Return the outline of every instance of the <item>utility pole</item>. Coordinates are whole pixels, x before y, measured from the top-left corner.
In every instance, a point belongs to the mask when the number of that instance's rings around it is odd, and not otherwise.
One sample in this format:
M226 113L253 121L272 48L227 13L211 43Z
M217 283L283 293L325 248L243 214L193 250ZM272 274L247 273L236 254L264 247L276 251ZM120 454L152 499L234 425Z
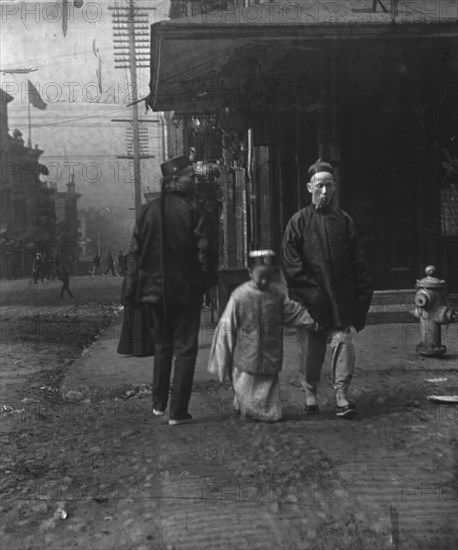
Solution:
M155 158L150 156L140 154L140 136L138 110L138 100L137 67L149 68L149 26L147 10L155 10L155 7L140 7L135 5L134 0L128 0L128 6L121 6L117 4L109 9L113 9L113 23L115 58L115 68L129 68L130 74L132 113L132 157L126 156L121 158L132 158L134 164L133 168L134 182L135 210L137 215L142 205L141 186L141 175L140 158Z
M32 148L32 140L31 121L31 116L30 99L28 102L28 147L31 148Z
M148 154L147 150L148 144L148 136L146 132L139 128L138 133L138 142L139 146L138 157L139 160L146 159L153 159L157 156ZM134 125L132 119L111 119L111 122L126 122L131 124L132 128L128 129L128 137L131 138L132 147L130 147L128 142L127 149L127 155L117 155L116 158L121 159L135 160L135 152L133 140L134 131L133 129ZM137 119L137 123L157 123L159 119ZM134 151L134 155L130 154ZM137 208L134 209L138 212Z
M131 79L132 95L133 143L134 178L135 200L135 211L138 215L142 204L141 189L140 154L139 147L138 101L137 74L136 68L135 49L134 0L129 0L129 13L128 17L129 25L129 60Z

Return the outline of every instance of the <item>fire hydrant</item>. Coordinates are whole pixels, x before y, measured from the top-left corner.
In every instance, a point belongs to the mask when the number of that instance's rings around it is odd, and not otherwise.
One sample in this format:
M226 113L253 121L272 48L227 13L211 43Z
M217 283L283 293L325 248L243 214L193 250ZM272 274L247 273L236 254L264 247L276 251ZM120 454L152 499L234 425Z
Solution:
M425 269L426 277L416 281L416 285L417 291L414 299L416 307L413 313L415 317L420 320L420 327L421 341L416 347L416 352L422 355L431 356L443 356L446 352L446 347L441 344L441 326L456 322L458 318L458 311L451 309L448 300L446 290L446 282L433 276L436 270L434 266L427 266Z

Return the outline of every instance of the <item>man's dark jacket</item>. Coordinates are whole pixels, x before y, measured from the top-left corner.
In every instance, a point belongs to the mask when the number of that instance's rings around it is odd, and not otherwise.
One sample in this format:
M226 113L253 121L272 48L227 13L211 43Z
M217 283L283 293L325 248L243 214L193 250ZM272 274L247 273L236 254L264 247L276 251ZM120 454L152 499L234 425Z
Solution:
M364 328L372 294L372 286L361 245L357 236L353 220L347 213L333 206L318 211L313 204L296 213L289 221L285 231L282 247L282 258L283 270L289 290L290 297L308 307L311 315L320 325L341 328L353 326L358 332Z
M163 218L164 232L164 256L161 260L160 197L144 205L138 216L134 231L132 247L128 259L128 269L126 285L126 297L141 302L158 303L162 301L162 264L165 275L164 283L166 302L172 304L201 303L204 290L216 284L217 260L217 236L211 234L207 217L190 196L175 191L165 193Z

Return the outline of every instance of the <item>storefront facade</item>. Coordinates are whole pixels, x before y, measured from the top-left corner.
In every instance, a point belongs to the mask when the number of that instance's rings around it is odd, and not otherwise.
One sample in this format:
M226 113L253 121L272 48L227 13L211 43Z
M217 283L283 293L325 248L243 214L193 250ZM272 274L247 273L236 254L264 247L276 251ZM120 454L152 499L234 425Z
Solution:
M152 26L152 59L151 104L154 110L173 110L198 116L216 116L222 135L223 239L226 267L243 267L248 248L265 245L279 251L284 227L292 214L307 203L306 168L318 157L331 161L336 166L339 205L356 219L365 247L377 290L412 288L426 264L435 264L441 276L448 279L452 291L457 291L457 269L456 198L458 182L456 129L458 117L458 28L455 14L449 9L442 18L425 19L406 12L394 24L390 14L363 14L351 10L352 2L343 2L338 20L313 20L310 2L306 2L291 22L292 4L264 5L227 12L216 12L157 24ZM258 22L251 22L256 11Z

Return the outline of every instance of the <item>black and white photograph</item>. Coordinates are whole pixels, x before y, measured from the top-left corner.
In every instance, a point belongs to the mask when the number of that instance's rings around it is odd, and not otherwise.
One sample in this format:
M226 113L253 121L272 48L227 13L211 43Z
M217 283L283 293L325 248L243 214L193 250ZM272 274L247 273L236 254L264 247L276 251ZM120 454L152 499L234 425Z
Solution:
M0 489L0 550L458 550L458 0L0 0Z

